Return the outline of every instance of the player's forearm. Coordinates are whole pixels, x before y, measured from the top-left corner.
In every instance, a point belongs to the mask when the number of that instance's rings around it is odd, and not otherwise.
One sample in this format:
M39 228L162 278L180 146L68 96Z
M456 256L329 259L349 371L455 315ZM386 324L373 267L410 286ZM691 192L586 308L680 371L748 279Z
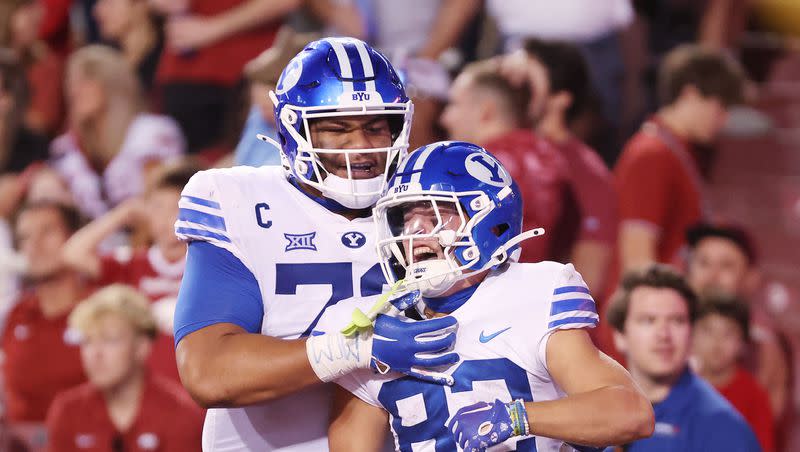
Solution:
M639 391L622 385L606 387L584 393L574 394L558 400L537 402L529 402L525 404L532 435L556 438L572 443L593 446L606 446L627 443L651 435L654 427L654 416L652 407Z
M229 407L242 406L274 399L320 383L307 358L305 340L283 340L267 336L240 332L219 334L215 337L209 337L208 329L221 330L226 324L207 327L184 338L177 346L177 360L182 382L194 399L204 407Z
M219 15L214 18L219 28L219 35L218 39L223 39L230 36L281 18L285 15L297 8L300 4L300 0L249 0L236 7L229 10Z

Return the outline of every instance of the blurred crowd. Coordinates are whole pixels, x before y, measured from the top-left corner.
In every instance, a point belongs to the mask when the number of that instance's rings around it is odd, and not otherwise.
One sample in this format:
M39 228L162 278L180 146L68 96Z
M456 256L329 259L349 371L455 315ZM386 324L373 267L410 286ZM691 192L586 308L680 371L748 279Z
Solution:
M547 234L524 245L521 261L573 261L610 319L593 333L598 346L627 366L647 394L648 383L688 367L716 388L749 423L765 451L790 451L795 419L793 332L782 329L766 306L760 265L766 258L741 218L719 218L706 191L720 136L762 134L765 115L752 106L774 62L798 49L800 6L789 0L403 0L3 0L0 4L0 324L2 351L0 450L199 450L203 415L179 384L172 337L172 316L184 266L185 246L173 236L181 189L195 172L208 167L281 165L279 150L255 138L257 133L278 139L269 96L286 64L307 43L321 36L345 35L363 39L385 53L401 73L415 105L410 149L441 139L470 141L488 149L507 167L524 192L524 228L544 227ZM640 286L678 289L688 306L675 308L667 298L645 316ZM769 48L756 55L742 45L749 40L768 40ZM687 313L683 324L674 309ZM648 266L668 263L674 270Z

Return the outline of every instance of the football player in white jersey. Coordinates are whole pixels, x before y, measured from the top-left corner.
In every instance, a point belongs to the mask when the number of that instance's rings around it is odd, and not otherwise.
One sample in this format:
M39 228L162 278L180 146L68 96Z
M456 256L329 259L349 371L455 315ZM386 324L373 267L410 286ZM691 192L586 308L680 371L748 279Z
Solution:
M422 379L443 383L447 380L423 368L454 362L458 356L447 351L454 341L454 318L436 319L423 324L405 323L387 315L376 318L375 336L341 337L341 344L331 342L331 337L308 337L324 310L347 298L381 293L385 280L376 256L371 209L387 180L407 151L412 106L398 76L384 56L357 39L327 38L311 43L287 65L271 98L274 104L285 168L276 167L216 169L197 173L183 189L175 234L188 243L187 263L175 315L176 354L182 381L196 401L209 408L202 437L205 451L325 451L330 389L320 383L355 369L391 368ZM423 362L410 351L422 349L432 353L433 360ZM355 353L325 353L326 348L340 346ZM421 342L418 334L439 335L437 342Z
M585 284L572 265L549 262L521 265L508 257L517 251L519 242L543 231L521 233L522 203L518 187L498 161L480 147L464 142L439 142L420 148L403 161L389 183L388 192L375 206L380 261L390 283L404 278L406 288L422 293L416 309L424 319L449 314L459 320L455 349L462 360L443 371L454 378L454 386L435 385L391 372L381 375L357 370L335 381L348 391L338 390L329 436L332 451L375 451L382 442L380 425L390 422L397 450L423 452L484 449L552 452L619 444L650 435L654 425L652 408L624 368L597 350L585 330L598 324L595 304ZM316 329L322 334L336 333L355 311L371 305L374 299L349 300L327 311Z

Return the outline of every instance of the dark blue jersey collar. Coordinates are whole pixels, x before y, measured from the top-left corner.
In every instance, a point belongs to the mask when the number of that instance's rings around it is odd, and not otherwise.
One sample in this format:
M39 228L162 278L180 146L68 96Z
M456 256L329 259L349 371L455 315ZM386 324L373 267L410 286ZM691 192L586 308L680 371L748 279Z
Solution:
M435 312L440 313L451 313L463 305L466 301L470 299L481 283L478 283L447 296L443 297L423 298L423 300L426 306Z

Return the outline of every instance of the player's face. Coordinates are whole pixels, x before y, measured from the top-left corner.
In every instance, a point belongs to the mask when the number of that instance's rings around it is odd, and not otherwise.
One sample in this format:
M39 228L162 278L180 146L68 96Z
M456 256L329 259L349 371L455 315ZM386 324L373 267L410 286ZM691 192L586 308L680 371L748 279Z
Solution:
M58 273L64 268L59 258L63 246L70 234L59 211L55 208L46 207L24 211L17 220L16 231L18 250L24 257L27 263L26 276L34 281L48 278Z
M81 357L84 369L90 382L101 390L113 389L126 381L142 369L149 352L149 340L137 334L131 324L119 315L113 314L101 315L84 335L81 346Z
M743 349L745 341L740 327L733 319L714 313L705 316L697 321L694 327L692 352L700 367L707 372L720 373L734 368Z
M750 270L748 258L740 248L728 239L717 237L707 237L698 242L689 259L687 278L694 290L700 293L712 290L716 290L734 294L743 294Z
M178 214L178 203L180 199L180 190L168 187L154 190L148 195L147 199L148 207L151 213L148 217L150 229L151 233L156 244L161 247L166 247L181 246L181 243L174 234L174 223L176 222Z
M631 372L655 381L672 379L682 372L687 363L691 340L691 326L687 303L679 293L673 289L665 288L638 287L631 293L627 316L624 326L624 332L616 335L617 342L626 354Z
M337 117L314 120L309 125L312 138L312 143L315 148L334 149L359 149L386 148L392 145L391 129L387 117L380 115L368 116ZM384 173L387 157L387 152L350 153L350 163L352 178L357 179L368 179L380 176ZM342 178L348 178L347 164L345 154L337 154L319 153L318 157L327 171Z
M476 142L477 129L482 123L481 119L480 96L476 96L470 74L462 74L456 78L450 89L448 103L441 115L440 123L447 130L449 139L461 141Z
M420 201L404 205L402 211L402 231L395 231L405 235L431 234L441 221L441 230L457 231L461 224L461 220L456 206L452 203L443 202L437 203L438 210L441 220L437 219L436 211L430 201ZM413 256L414 262L436 259L445 259L444 250L437 237L425 237L412 240L403 240L403 247L406 256Z

